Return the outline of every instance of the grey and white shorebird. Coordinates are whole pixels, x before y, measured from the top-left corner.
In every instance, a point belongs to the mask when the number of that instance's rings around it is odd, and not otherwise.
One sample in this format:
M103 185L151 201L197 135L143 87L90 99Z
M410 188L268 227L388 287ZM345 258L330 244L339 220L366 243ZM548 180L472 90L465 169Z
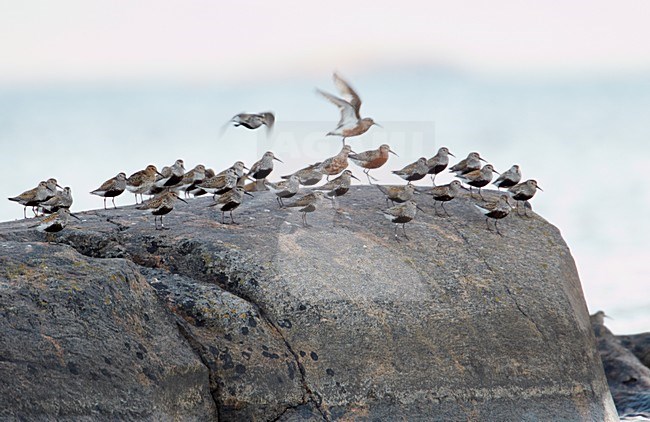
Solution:
M152 188L157 177L158 176L162 177L162 174L159 173L155 165L148 165L145 169L135 172L126 179L126 189L135 195L136 203L138 205L138 196L139 194L142 202L144 201L143 194L148 193Z
M405 185L375 185L386 197L386 204L388 205L389 199L393 204L398 203L403 203L407 201L412 199L414 195L416 190L415 186L411 184Z
M302 221L304 226L309 227L306 217L307 213L310 213L315 211L321 203L323 198L330 200L332 199L323 193L325 192L317 191L305 195L297 199L293 202L285 205L285 207L296 207L301 209L297 210L302 214Z
M285 180L275 183L270 182L266 180L264 182L267 187L276 195L276 200L281 208L284 206L283 200L292 197L296 195L299 189L300 185L300 180L298 175L294 174L289 177L289 179Z
M326 191L326 195L334 199L333 206L336 206L335 202L337 197L341 196L347 193L351 185L351 179L360 180L355 176L353 175L351 170L345 170L341 175L325 184L320 186L313 189L321 191Z
M405 230L405 224L411 221L415 218L418 209L424 211L412 199L400 204L381 211L385 218L395 224L395 238L398 239L398 225L401 224L403 229L403 234L406 239L409 239Z
M448 149L447 147L441 147L433 157L427 160L428 174L432 175L432 182L435 187L435 177L444 170L448 166L449 162L449 156L455 157Z
M537 190L544 190L538 186L537 181L533 179L528 180L511 187L507 190L511 193L512 197L516 202L517 213L519 216L519 201L527 201L533 198ZM524 206L524 215L528 216L526 208Z
M322 180L323 174L320 169L321 162L317 162L297 171L290 175L281 176L282 179L288 179L292 176L297 176L301 185L306 186L310 186L314 185L318 183Z
M90 192L90 193L104 198L104 209L106 209L106 198L111 198L111 199L115 209L116 207L114 200L115 197L123 193L126 188L126 173L120 172L114 177L104 182L99 188L95 190Z
M151 212L154 216L155 230L164 230L165 228L163 222L163 215L167 214L173 210L175 201L178 200L185 202L185 200L179 197L177 192L168 190L160 193L136 207L136 209L143 210L152 210ZM158 228L157 221L158 217L160 217L160 228Z
M466 183L470 186L470 194L472 194L471 187L477 187L479 190L479 196L482 198L481 188L487 185L491 182L493 177L493 173L499 174L493 167L491 164L487 164L480 169L456 176L460 179Z
M253 195L245 191L243 187L236 186L236 187L227 192L218 198L214 203L209 205L209 207L217 207L221 211L222 215L222 224L225 224L225 213L229 211L230 215L232 224L239 224L234 221L233 214L232 215L233 210L240 206L243 201L245 195L253 197Z
M275 121L275 116L273 112L267 111L268 112L254 113L240 113L236 115L225 124L221 132L222 135L228 125L232 124L236 127L242 126L248 129L254 130L264 125L267 129L267 134L271 134Z
M272 172L274 165L273 161L284 162L276 157L272 151L268 151L264 153L261 159L253 164L248 172L248 176L258 180L264 179Z
M64 187L62 191L58 192L51 198L45 201L40 203L39 206L44 214L51 214L63 208L70 208L73 202L73 200L70 187Z
M348 167L348 158L349 154L353 152L349 145L344 145L340 151L337 155L328 158L322 161L318 168L318 170L327 176L327 180L329 180L329 176L333 176L339 174Z
M467 157L448 169L451 173L455 173L457 176L477 170L481 168L481 161L486 162L483 158L481 158L478 152L470 152Z
M428 194L433 196L434 202L434 210L438 216L438 211L436 206L439 201L443 210L448 217L450 215L444 207L444 203L452 200L458 196L463 188L461 184L458 180L455 180L450 183L445 185L435 186L425 192Z
M429 168L427 165L427 160L425 157L421 157L416 161L404 167L403 169L394 171L392 173L397 175L408 182L415 181L419 180L423 178L428 174Z
M197 185L197 187L209 193L213 194L213 196L220 195L225 193L237 186L238 177L237 174L237 170L233 168L229 168L222 174L218 174L213 177L205 179Z
M47 200L53 196L50 190L46 181L42 181L34 188L26 191L15 197L7 198L11 201L17 202L24 206L24 218L26 218L26 208L31 206L35 216L36 214L35 207L41 203Z
M201 183L205 180L211 178L215 176L215 171L209 168L205 170L204 179L195 182L189 187L185 190L192 196L196 197L207 194L207 192L198 186Z
M354 89L336 73L333 74L334 83L344 98L340 98L318 89L316 91L338 107L341 115L340 119L335 129L327 133L327 136L341 136L344 145L346 138L351 137L358 136L366 132L373 124L382 127L371 118L361 118L360 111L361 103L361 99Z
M516 185L521 181L522 175L519 166L515 164L509 169L501 174L493 183L495 185L499 188L509 188Z
M502 235L499 231L497 221L506 217L510 212L512 208L509 202L509 196L506 194L502 194L496 202L489 202L478 204L474 204L476 208L480 210L486 217L486 221L487 229L491 231L489 220L492 219L494 220L494 224L497 234Z
M186 198L189 196L188 190L192 187L203 181L205 178L205 165L199 164L192 169L184 174L182 179L179 183L177 187L178 191L183 191Z
M171 167L165 167L161 172L162 177L155 182L155 187L162 188L175 186L181 182L185 173L184 163L182 159L178 159Z
M30 228L36 228L39 232L54 233L58 232L62 230L67 226L70 215L71 216L78 219L75 215L71 214L68 208L61 208L56 212L40 220L37 224L30 226Z
M377 179L369 175L370 170L379 168L385 164L389 157L389 153L398 156L395 152L391 150L389 145L383 144L378 149L365 151L358 153L351 154L347 157L357 165L365 169L363 171L367 177L370 184L372 184L372 180L377 181Z

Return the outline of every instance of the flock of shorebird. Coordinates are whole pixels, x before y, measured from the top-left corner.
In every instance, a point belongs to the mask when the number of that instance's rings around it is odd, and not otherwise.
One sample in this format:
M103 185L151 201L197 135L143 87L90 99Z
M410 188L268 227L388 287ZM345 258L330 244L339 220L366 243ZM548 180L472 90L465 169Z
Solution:
M347 193L350 188L352 179L360 180L347 168L349 160L361 167L370 184L377 180L368 173L384 165L391 154L398 155L385 144L374 150L355 153L345 142L346 138L362 135L374 125L380 126L370 118L362 118L360 114L361 99L346 81L334 73L334 81L343 98L318 90L320 94L337 106L341 116L337 126L326 135L342 136L343 147L337 155L303 168L274 182L267 180L273 169L275 161L283 162L269 150L248 169L240 160L218 174L200 163L187 172L182 159L159 170L152 164L128 177L122 172L108 180L90 194L103 197L105 210L107 197L115 204L114 199L126 190L134 194L137 209L152 211L155 229L165 229L162 219L164 215L172 211L176 200L187 202L184 198L212 193L214 201L209 206L221 210L221 222L225 224L225 213L229 213L232 224L236 224L232 212L242 204L245 196L261 190L269 190L274 193L279 207L297 207L302 215L302 224L307 227L307 214L316 210L324 199L329 199L336 207L336 198ZM376 185L393 205L383 210L383 215L395 225L395 237L400 224L406 238L405 224L414 219L418 209L422 210L413 199L416 193L431 195L434 201L434 211L438 216L438 201L444 214L449 215L443 204L460 195L462 190L469 190L470 198L476 198L474 205L486 216L487 229L491 230L489 221L493 219L496 232L501 235L496 222L507 216L513 208L510 201L516 201L515 208L519 216L520 203L524 202L523 215L527 216L528 201L541 189L533 179L521 182L522 177L518 164L501 174L490 164L481 165L485 160L476 152L472 152L464 159L448 169L459 179L440 186L435 186L435 178L449 166L449 156L456 157L445 147L441 147L431 159L424 157L392 173L407 181L405 185ZM70 187L61 188L56 179L52 178L9 200L17 202L24 206L24 217L27 218L26 209L31 206L35 216L44 215L33 227L45 232L58 232L65 227L70 216L75 217L69 210L73 201ZM242 113L233 117L228 123L254 130L264 126L271 131L276 119L271 111L257 114ZM494 201L485 200L480 190L491 183L507 190ZM301 186L314 186L324 178L327 182L291 202L286 201L297 195ZM434 187L415 187L411 182L423 179L429 174ZM478 196L474 195L472 188L478 188ZM493 183L493 173L500 174ZM143 194L152 197L145 201Z

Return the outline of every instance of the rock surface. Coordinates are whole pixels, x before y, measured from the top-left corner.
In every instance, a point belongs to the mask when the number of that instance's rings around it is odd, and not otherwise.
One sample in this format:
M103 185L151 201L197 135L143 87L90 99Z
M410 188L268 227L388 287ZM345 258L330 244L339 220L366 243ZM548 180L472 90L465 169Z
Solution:
M574 263L558 230L539 217L509 217L499 223L503 238L486 230L484 217L463 197L445 205L452 217L435 217L429 197L420 197L420 205L429 211L407 225L409 240L395 241L392 225L377 212L385 206L384 198L375 187L353 187L338 203L345 209L336 213L328 203L307 218L312 227L302 228L298 211L278 210L272 192L258 192L233 213L241 225L222 225L209 197L178 204L164 222L171 230L155 232L152 215L131 207L85 212L49 244L24 221L0 224L0 366L2 373L0 416L30 419L49 417L211 420L616 420Z
M615 337L604 325L604 315L601 311L591 316L591 322L597 340L598 348L603 364L608 383L616 406L620 415L646 413L650 418L650 371L628 347L637 351L642 350L643 341L630 342L630 336L635 340L641 340L648 335L628 336ZM641 357L645 355L640 353Z

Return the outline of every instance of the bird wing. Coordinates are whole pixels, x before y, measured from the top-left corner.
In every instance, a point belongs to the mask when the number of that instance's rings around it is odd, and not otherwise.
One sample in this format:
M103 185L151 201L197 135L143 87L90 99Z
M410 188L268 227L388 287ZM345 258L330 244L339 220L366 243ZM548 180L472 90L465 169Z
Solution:
M392 215L393 216L397 217L402 215L405 204L400 204L395 206L394 206L384 210L384 214Z
M111 190L115 184L116 180L113 178L106 181L97 189L93 192L101 191L105 191L104 192Z
M262 119L264 123L268 128L270 131L273 127L275 122L275 117L273 113L271 112L263 112L265 113L261 113Z
M356 154L350 154L349 153L348 158L355 162L365 162L370 161L376 158L377 152L376 150L369 150L371 151L366 151Z
M319 93L339 108L341 115L338 125L338 127L349 126L356 126L359 119L357 112L353 106L348 102L344 100L326 92L319 90L316 91Z
M335 85L339 91L343 96L352 106L354 108L357 119L360 119L360 114L361 100L356 92L346 81L341 78L338 74L334 73L333 77Z

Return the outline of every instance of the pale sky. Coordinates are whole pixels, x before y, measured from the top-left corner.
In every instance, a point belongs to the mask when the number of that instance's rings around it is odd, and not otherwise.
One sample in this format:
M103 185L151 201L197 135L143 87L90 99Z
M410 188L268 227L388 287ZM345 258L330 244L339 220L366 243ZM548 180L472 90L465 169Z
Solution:
M191 0L0 0L0 84L67 81L126 80L205 80L226 81L320 73L325 69L344 68L348 70L380 65L413 64L440 64L487 72L639 72L650 68L650 2L646 0L620 1L601 0L547 1L522 1L512 0L451 2L406 0L379 5L374 1L330 0L326 4L288 0L233 2Z

